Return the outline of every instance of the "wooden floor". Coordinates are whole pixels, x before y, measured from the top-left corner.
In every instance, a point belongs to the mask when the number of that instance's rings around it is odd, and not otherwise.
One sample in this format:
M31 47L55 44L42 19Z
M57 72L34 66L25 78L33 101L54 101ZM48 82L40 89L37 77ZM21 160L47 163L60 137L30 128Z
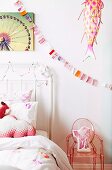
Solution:
M78 164L73 166L75 167L72 169L77 170L93 170L92 165L93 164L84 164L80 165ZM105 166L104 170L112 170L112 164L105 164ZM101 170L100 165L98 163L96 166L96 170Z

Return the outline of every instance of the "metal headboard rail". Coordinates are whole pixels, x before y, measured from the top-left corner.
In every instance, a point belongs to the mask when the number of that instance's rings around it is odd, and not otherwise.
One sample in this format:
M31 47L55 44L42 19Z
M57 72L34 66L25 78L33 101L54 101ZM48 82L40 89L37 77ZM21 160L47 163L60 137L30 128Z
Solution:
M24 88L24 83L27 84L30 82L30 83L34 85L34 90L35 100L37 100L37 90L42 89L43 89L48 86L50 99L49 99L50 101L48 102L50 106L50 110L48 107L49 113L48 130L49 138L52 139L52 130L53 126L54 112L54 96L53 79L53 73L52 75L51 71L48 66L41 65L37 63L38 64L13 64L13 66L11 62L7 63L9 64L2 64L0 68L0 74L2 73L0 80L0 85L8 92L10 87L9 83L10 84L14 82L19 82L20 86L19 87L21 93ZM21 70L21 68L23 69L25 74L20 74L17 78L15 74L16 72L17 74L16 69ZM33 79L30 78L32 77L25 79L25 77L24 76L31 72L33 76ZM5 84L4 88L2 85L3 82ZM10 76L8 75L9 71L11 73ZM3 67L3 72L2 70ZM26 73L25 71L26 69ZM13 75L14 73L14 77ZM15 86L16 88L16 85ZM3 93L3 90L2 91Z

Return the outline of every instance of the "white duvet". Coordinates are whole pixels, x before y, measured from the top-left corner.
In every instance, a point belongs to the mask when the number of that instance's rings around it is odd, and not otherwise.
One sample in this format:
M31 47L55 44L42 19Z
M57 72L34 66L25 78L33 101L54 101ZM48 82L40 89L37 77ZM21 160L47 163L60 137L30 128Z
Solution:
M53 142L47 138L42 136L26 136L28 137L16 138L0 138L0 165L13 166L21 169L22 170L72 170L65 153L60 147Z

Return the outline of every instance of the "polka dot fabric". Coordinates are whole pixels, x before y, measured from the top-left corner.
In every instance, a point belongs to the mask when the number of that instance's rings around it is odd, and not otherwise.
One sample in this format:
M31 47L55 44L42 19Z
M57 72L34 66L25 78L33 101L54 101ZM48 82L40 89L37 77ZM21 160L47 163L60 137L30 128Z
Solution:
M27 122L23 120L18 120L14 115L14 117L9 115L7 116L6 116L2 119L0 121L0 137L8 137L15 138L27 136L34 136L36 134L36 130L35 129L32 125Z

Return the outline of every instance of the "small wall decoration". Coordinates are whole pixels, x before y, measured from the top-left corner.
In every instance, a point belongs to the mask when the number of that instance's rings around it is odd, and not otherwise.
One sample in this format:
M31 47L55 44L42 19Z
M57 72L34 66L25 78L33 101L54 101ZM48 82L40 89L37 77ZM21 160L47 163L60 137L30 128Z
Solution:
M34 34L32 29L29 29L30 25L30 23L23 17L26 13L25 12L20 14L19 12L0 12L0 51L32 51L34 48ZM33 13L29 13L30 18L34 21L34 15Z

